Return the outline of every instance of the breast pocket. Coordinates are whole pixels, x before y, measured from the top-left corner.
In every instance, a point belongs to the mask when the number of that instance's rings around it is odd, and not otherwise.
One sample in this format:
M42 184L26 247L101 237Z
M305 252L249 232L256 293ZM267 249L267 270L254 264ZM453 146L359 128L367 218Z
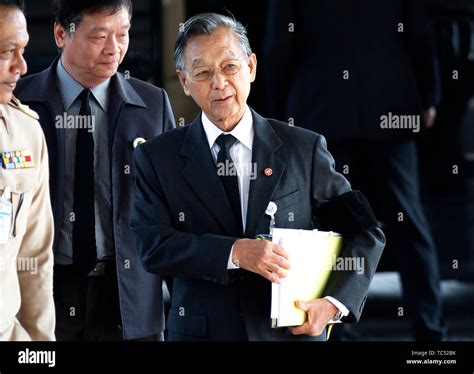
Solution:
M303 202L304 199L301 190L297 190L273 200L277 207L277 211L275 215L275 227L284 228L308 228L310 224L310 213L311 209L309 205Z
M9 187L11 191L11 196L10 201L12 205L12 213L11 226L9 236L11 238L20 238L24 235L27 226L28 214L31 204L32 196L37 179L37 176L29 170L23 170L2 170L0 176L0 195L2 195L7 187Z
M278 198L274 199L273 201L277 206L277 212L287 208L297 203L300 199L300 194L301 196L300 190L297 190Z

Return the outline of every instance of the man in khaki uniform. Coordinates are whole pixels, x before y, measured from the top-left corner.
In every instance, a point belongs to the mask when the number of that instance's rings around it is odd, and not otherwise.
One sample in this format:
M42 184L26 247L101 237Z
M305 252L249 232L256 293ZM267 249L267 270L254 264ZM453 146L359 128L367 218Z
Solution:
M37 115L14 98L12 93L20 76L26 73L27 67L22 55L29 39L21 1L7 0L0 0L0 341L9 340L54 340L55 317L52 290L53 255L52 251L53 233L53 221L49 196L47 148Z

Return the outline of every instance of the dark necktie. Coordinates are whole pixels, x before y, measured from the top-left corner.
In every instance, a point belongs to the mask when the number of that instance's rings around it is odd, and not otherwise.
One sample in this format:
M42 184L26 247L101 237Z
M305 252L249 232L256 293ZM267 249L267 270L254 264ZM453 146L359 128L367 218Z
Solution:
M240 235L244 235L243 234L241 207L237 173L231 157L229 151L232 146L236 141L235 137L229 134L221 134L216 140L216 142L220 147L217 159L218 172L224 187L239 229Z
M73 263L75 268L82 274L87 274L96 264L97 256L95 232L94 195L94 142L92 133L87 126L86 127L77 129L75 167L74 198L73 210L75 214L75 220L73 226ZM81 104L79 116L90 116L83 123L91 123L91 109L89 101L91 94L90 90L84 89L80 95Z

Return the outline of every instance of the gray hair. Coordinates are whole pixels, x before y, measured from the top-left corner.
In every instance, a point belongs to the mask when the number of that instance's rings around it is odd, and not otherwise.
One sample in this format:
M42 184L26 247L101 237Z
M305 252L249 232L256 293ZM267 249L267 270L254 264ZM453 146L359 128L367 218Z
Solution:
M188 20L181 26L175 43L174 58L176 69L182 71L184 70L184 49L190 37L201 35L210 35L219 28L226 28L232 30L240 42L243 51L246 56L250 56L252 52L248 38L246 28L238 21L235 18L215 13L201 13L194 16Z

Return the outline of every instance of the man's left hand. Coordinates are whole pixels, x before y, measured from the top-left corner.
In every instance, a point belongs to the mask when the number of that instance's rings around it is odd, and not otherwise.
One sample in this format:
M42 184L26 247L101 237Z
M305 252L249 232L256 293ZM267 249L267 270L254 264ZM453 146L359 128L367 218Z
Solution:
M288 328L291 333L295 335L299 335L304 334L312 336L317 336L321 334L329 321L334 317L338 310L336 306L326 299L318 299L310 301L296 301L296 306L301 309L307 312L307 320L303 325L295 327L290 327Z

